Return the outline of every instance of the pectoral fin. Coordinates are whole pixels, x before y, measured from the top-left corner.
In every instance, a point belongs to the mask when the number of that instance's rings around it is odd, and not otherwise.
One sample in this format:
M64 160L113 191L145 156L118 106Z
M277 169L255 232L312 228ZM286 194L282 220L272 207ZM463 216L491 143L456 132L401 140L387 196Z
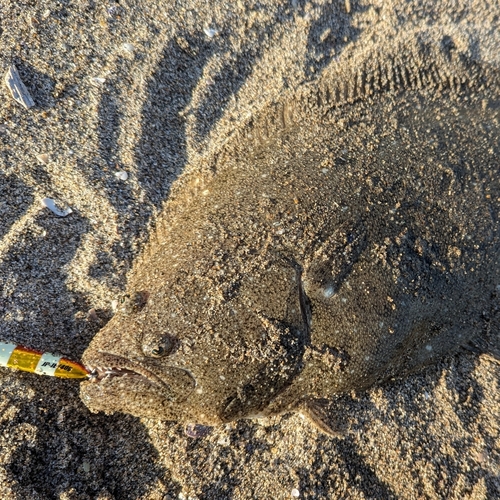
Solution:
M312 398L305 401L299 411L303 415L321 432L335 438L341 438L345 436L347 429L347 425L343 422L341 420L335 412L329 411L329 401L324 399L314 399Z

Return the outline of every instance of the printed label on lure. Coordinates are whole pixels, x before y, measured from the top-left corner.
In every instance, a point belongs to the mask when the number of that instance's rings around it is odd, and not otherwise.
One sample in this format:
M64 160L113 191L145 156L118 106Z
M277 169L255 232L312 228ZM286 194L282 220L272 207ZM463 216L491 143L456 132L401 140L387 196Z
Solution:
M43 353L39 361L35 370L35 373L43 374L53 376L55 372L59 362L62 356L57 356L50 353Z

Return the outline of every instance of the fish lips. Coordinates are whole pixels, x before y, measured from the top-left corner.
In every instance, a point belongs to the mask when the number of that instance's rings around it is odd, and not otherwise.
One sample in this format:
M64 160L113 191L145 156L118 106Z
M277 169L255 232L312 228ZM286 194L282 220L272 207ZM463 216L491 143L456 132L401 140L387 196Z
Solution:
M188 370L154 362L158 360L143 362L133 361L121 356L101 352L96 355L90 356L84 356L84 363L91 372L89 381L83 382L80 388L80 395L85 404L93 411L103 411L107 413L112 413L116 411L125 411L135 415L147 417L158 414L159 408L166 408L173 404L179 404L186 400L196 387L196 381Z

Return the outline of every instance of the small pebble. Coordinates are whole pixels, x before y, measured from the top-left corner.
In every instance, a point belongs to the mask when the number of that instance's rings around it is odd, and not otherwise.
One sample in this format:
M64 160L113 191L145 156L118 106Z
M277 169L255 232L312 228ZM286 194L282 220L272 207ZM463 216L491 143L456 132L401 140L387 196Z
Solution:
M291 491L291 496L295 498L298 498L300 495L300 493L298 489L294 488Z
M195 424L191 423L192 424L187 424L184 430L185 434L189 437L196 439L204 437L208 435L213 429L210 427L199 424Z
M87 315L87 319L92 322L99 323L100 321L95 309L93 308L92 308L88 311Z
M229 446L230 442L230 440L228 436L222 436L217 440L217 444L220 445L225 446Z
M109 16L111 17L116 16L119 12L119 7L117 6L112 6L107 9L107 11Z
M477 453L477 462L480 464L487 464L489 460L489 455L487 449L485 449L480 452Z
M125 181L128 179L128 173L124 171L120 171L115 173L116 178L120 180Z

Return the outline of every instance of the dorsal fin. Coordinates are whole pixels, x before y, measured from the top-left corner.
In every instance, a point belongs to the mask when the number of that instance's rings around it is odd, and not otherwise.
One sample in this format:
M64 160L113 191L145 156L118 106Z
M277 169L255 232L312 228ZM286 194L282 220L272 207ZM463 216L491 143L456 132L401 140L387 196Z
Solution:
M259 115L252 118L251 122L240 128L237 142L244 145L246 141L254 141L258 144L273 138L278 130L287 128L308 119L313 116L318 118L336 108L370 98L378 94L396 94L413 90L444 91L458 95L466 89L481 89L489 85L492 79L497 81L497 68L490 68L478 62L469 53L457 51L446 35L434 41L423 41L414 37L402 36L400 40L395 41L390 51L373 53L364 51L351 55L347 60L333 61L323 71L319 79L303 85L296 91L287 93L278 101L267 104Z

